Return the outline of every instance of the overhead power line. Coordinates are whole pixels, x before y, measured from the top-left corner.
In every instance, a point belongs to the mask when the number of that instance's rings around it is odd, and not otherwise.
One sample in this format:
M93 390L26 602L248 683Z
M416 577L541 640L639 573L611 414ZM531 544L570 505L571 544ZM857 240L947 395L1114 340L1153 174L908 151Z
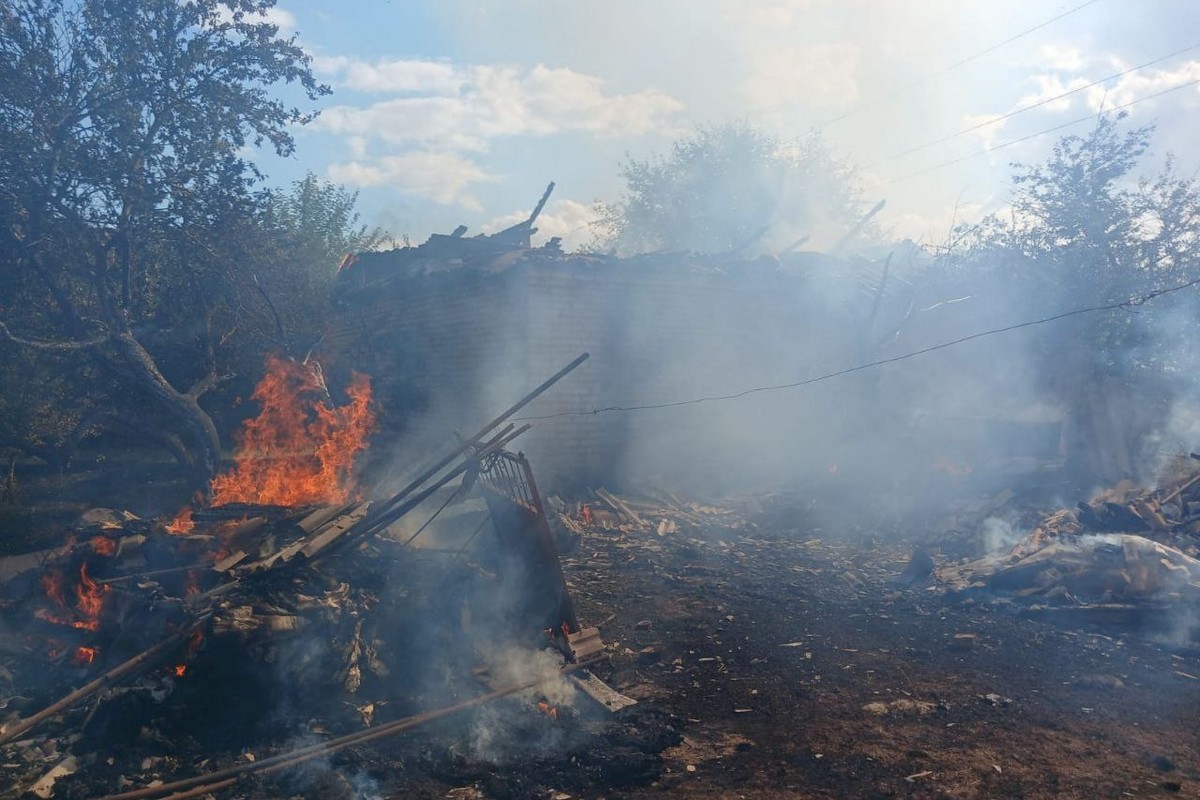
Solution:
M960 163L1061 130L1097 119L1095 114L1089 114L1058 125L1016 138L970 154L943 162L893 178L880 181L870 187L866 191L872 191L880 187L900 182ZM1200 77L1170 88L1109 108L1109 112L1122 110L1156 98L1200 84Z
M802 135L796 139L814 135L831 125L856 115L865 110L904 95L931 81L993 52L1094 4L1100 0L1088 0L1036 25L1011 36L1004 40L952 63L918 79L902 86L890 93L865 102L840 115L820 123L807 133Z
M1053 96L1038 101L963 129L955 133L895 153L861 166L868 168L915 153L952 140L959 137L1013 118L1027 112L1066 98L1112 80L1120 78L1171 59L1184 53L1200 48L1200 42L1130 68L1112 74Z
M624 406L610 406L578 411L566 411L541 415L514 417L512 421L530 421L566 417L591 416L599 414L670 408L734 400L756 394L800 388L854 373L910 359L984 338L1086 314L1120 309L1131 310L1162 296L1200 285L1200 277L1179 285L1154 291L1125 300L1075 309L1050 316L986 330L895 356L857 365L799 381L750 388L729 394L705 396L675 401Z

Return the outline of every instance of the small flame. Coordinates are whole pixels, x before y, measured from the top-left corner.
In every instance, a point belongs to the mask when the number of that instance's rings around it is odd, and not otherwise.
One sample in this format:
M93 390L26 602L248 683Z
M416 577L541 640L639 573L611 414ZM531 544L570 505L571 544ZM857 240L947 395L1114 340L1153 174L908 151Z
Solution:
M540 712L544 714L552 720L557 720L558 713L557 706L544 701L537 703L537 707Z
M98 583L89 577L87 573L87 566L86 561L81 567L80 582L76 589L76 593L78 600L76 607L84 619L73 623L74 627L93 631L98 629L100 615L103 605L103 598L110 587Z
M195 527L195 523L193 519L193 511L191 507L185 507L165 526L165 530L172 535L178 535L188 533Z
M176 678L183 678L187 671L187 666L184 664L174 665L173 672Z
M79 582L74 588L76 599L75 609L78 619L72 619L67 615L43 608L35 610L35 617L57 624L71 626L83 630L96 631L99 627L99 619L103 606L104 597L110 587L96 582L87 573L87 566L86 562L81 565ZM45 571L40 580L41 587L48 598L64 612L68 609L65 594L65 577L62 571L53 569Z
M82 666L93 662L97 654L97 647L80 646L75 650L72 661L76 664Z
M198 575L196 570L189 570L186 574L186 583L184 591L184 597L187 598L200 594L200 588L198 582Z
M584 524L590 526L593 521L593 517L589 504L583 504L580 509L580 517Z
M367 447L367 436L375 427L370 381L366 376L355 374L347 391L349 402L341 407L332 406L318 365L269 357L265 374L251 395L263 408L257 417L246 422L238 436L238 449L233 470L215 477L210 486L214 504L241 502L297 506L309 504L346 502L353 493L352 469L357 454Z
M92 538L90 543L94 552L99 555L110 556L116 552L116 544L111 538L101 535L97 535Z
M57 605L64 607L66 606L66 602L64 594L64 576L62 572L58 570L48 570L40 577L40 584L45 595Z

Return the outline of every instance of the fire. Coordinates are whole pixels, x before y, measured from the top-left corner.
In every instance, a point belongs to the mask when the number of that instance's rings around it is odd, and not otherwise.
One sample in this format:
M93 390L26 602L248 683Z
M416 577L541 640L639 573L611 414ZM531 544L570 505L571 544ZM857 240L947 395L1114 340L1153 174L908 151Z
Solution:
M246 422L237 438L238 447L233 470L215 477L210 485L214 505L235 502L292 505L346 502L353 494L352 468L357 454L367 446L367 436L374 429L375 419L371 407L371 389L368 377L355 374L347 391L349 402L340 408L331 404L318 365L270 357L265 374L251 395L263 408L257 417Z
M195 526L191 507L184 507L164 529L169 533L175 535L184 534L190 532Z
M99 618L103 605L103 598L109 587L98 583L90 578L87 573L86 561L81 567L80 582L76 588L77 602L76 607L83 619L74 623L75 627L93 631L99 628Z
M79 646L76 650L73 656L73 662L80 666L92 663L97 655L97 647Z
M203 642L203 632L198 630L189 636L184 657L185 662L189 659L196 653ZM172 667L172 672L176 678L183 678L189 669L186 663L180 663Z
M538 710L547 716L552 720L557 720L557 707L547 702L542 701L537 704Z
M589 504L583 504L580 509L580 517L584 524L590 526L593 521L593 517Z
M64 607L66 606L66 602L64 594L64 576L62 572L58 570L48 570L40 577L40 584L45 595L53 601L57 605Z
M72 619L47 609L38 609L35 613L36 617L56 624L67 625L83 630L96 631L99 627L99 618L103 608L104 597L110 587L97 582L88 576L86 562L81 565L79 582L74 589L76 600L75 608L77 619ZM61 609L67 610L64 574L59 570L47 570L40 579L41 587L48 598Z
M90 543L94 552L100 555L107 556L113 555L116 551L116 544L111 538L101 535L97 535L92 538Z

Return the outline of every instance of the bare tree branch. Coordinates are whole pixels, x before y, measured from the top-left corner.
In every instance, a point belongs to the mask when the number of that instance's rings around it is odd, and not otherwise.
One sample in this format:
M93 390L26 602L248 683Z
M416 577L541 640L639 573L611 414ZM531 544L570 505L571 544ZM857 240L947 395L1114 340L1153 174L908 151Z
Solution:
M84 340L51 340L23 337L12 333L6 323L0 320L0 330L8 340L21 345L45 350L62 351L74 351L92 348L104 343L110 339L110 334L106 333Z

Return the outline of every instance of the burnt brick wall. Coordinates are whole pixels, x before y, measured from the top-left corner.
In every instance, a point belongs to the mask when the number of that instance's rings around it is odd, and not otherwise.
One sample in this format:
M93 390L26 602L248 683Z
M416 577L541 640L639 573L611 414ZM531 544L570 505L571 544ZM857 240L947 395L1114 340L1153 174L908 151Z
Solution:
M528 259L496 272L466 268L396 279L345 297L320 354L330 371L344 373L351 368L372 375L385 429L378 441L397 443L391 458L417 458L435 442L449 440L451 430L472 431L585 350L592 358L518 416L537 416L724 392L813 368L813 359L847 363L845 312L807 290L811 279L764 264L727 269L695 264L685 257L619 261L560 256ZM746 432L727 433L729 407L699 407L539 419L516 444L529 455L544 492L613 484L633 457L650 472L688 468L716 445L769 446L788 426L764 430L764 442L740 441Z

